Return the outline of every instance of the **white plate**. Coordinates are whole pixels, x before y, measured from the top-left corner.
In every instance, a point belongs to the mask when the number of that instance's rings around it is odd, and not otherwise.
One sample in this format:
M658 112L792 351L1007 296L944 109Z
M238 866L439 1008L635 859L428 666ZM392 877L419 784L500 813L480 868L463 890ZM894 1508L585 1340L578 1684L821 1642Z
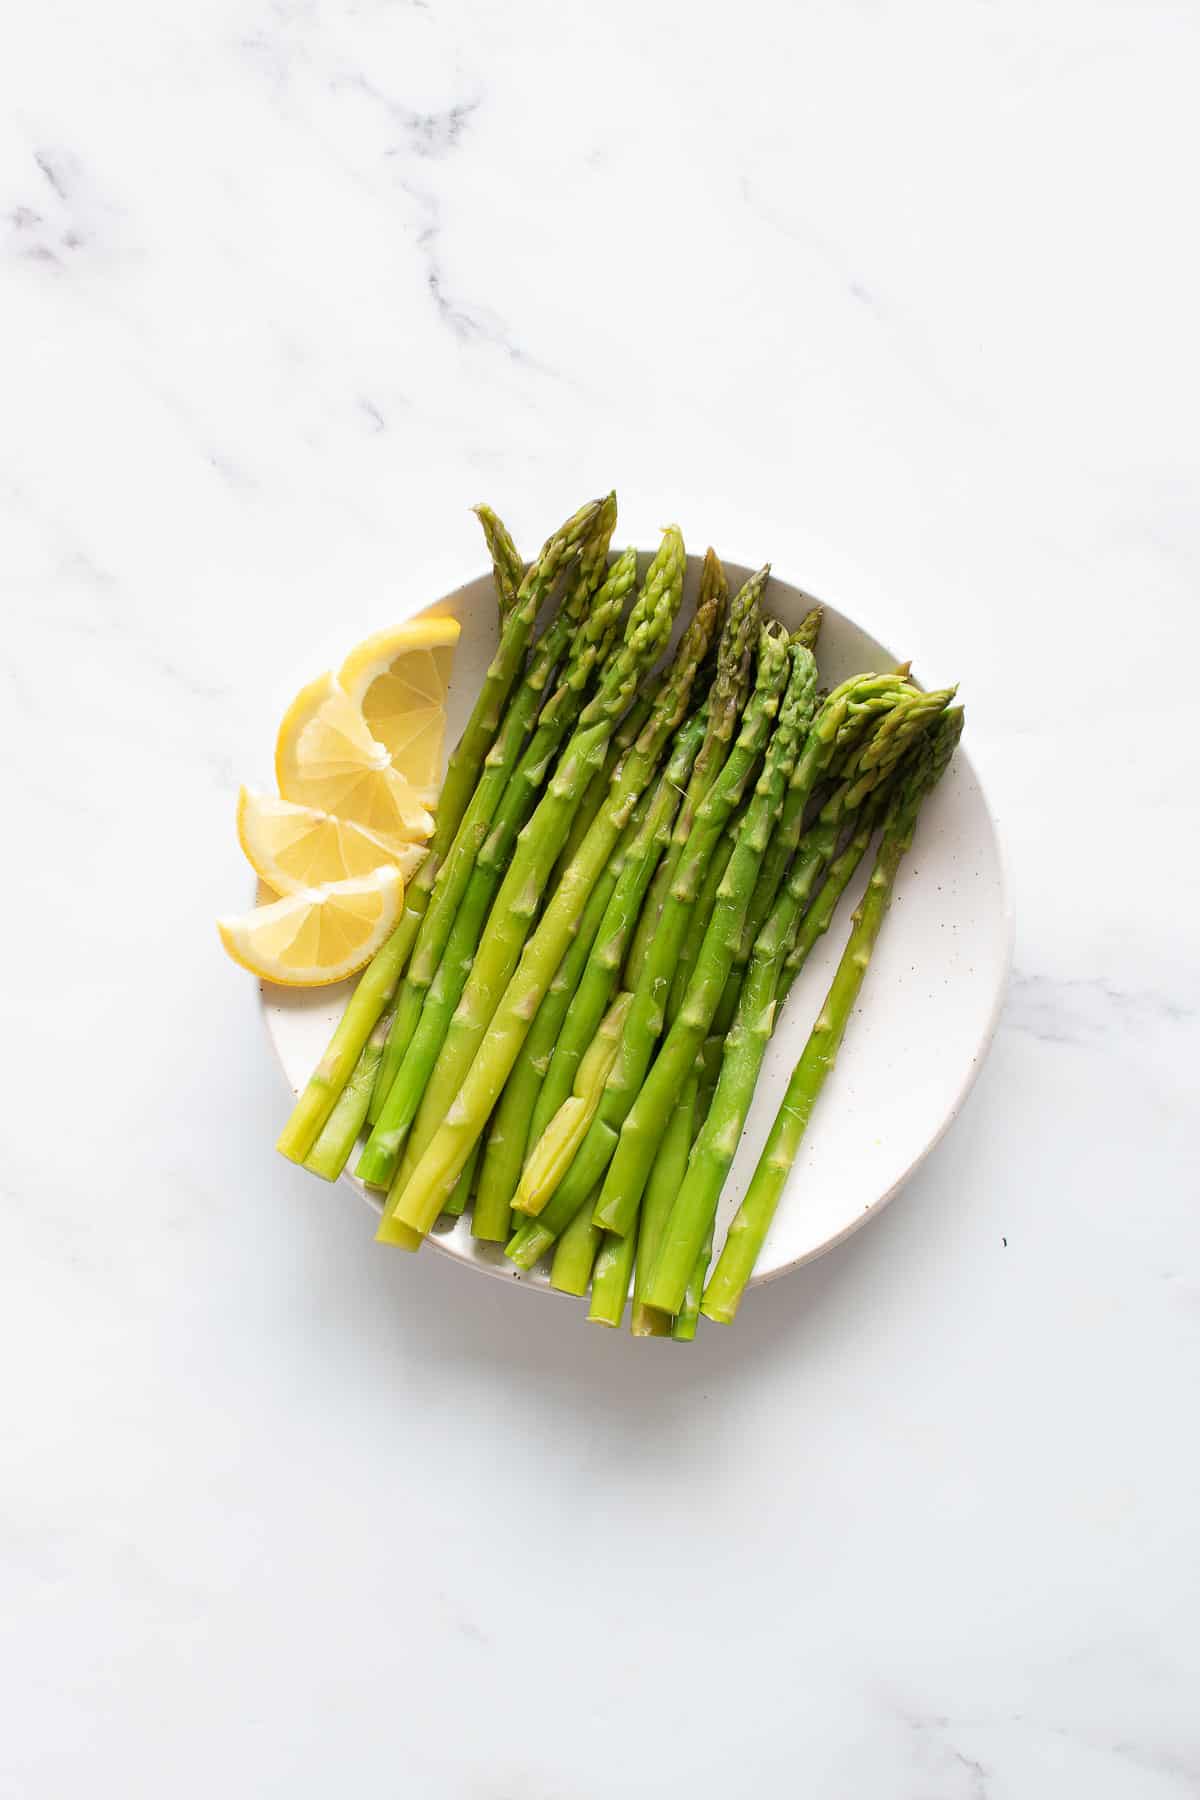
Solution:
M970 1090L995 1030L1011 957L1012 919L996 825L966 750L960 747L947 774L925 807L864 987L862 1000L814 1117L753 1277L760 1283L818 1256L862 1225L892 1198L945 1131ZM843 947L851 906L866 880L866 868L794 987L767 1055L742 1145L722 1198L717 1244L740 1199ZM293 1090L299 1093L344 1007L350 984L317 990L262 989L266 1027ZM490 575L471 581L426 610L458 617L463 625L449 698L447 742L452 744L465 722L497 640L497 612ZM823 682L831 685L856 672L894 667L898 655L825 601L826 611L817 655ZM440 1223L430 1240L436 1248L481 1270L552 1291L543 1269L522 1275L496 1248L473 1241L467 1219ZM794 628L813 598L774 575L766 599L767 609ZM347 1174L343 1178L378 1211L380 1197ZM701 559L690 557L687 614ZM736 587L749 570L726 562L730 583ZM969 671L962 671L967 718L966 741L970 735ZM925 656L925 646L904 646L907 654Z

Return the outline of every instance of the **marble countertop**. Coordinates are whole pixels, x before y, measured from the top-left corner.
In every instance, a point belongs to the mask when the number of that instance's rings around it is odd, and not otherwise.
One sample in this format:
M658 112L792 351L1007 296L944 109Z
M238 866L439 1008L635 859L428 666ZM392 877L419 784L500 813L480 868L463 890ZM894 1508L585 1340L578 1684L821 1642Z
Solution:
M1196 1396L1200 1311L1195 1092L1200 1061L1195 707L1199 269L1193 225L1200 17L1185 4L692 5L557 7L540 0L222 0L190 9L50 1L9 21L0 106L0 523L7 804L0 1512L1 1793L19 1797L394 1794L421 1800L595 1800L673 1792L849 1800L1177 1800L1200 1793ZM946 1140L879 1222L678 1353L583 1327L567 1308L450 1265L377 1251L367 1210L281 1162L271 1145L286 1102L247 981L221 958L211 920L246 892L232 825L238 781L268 778L272 721L293 685L387 616L397 574L461 578L481 563L469 502L490 498L522 539L616 481L631 537L677 516L692 539L775 564L963 681L972 750L1003 822L1018 908L1015 978L991 1060Z

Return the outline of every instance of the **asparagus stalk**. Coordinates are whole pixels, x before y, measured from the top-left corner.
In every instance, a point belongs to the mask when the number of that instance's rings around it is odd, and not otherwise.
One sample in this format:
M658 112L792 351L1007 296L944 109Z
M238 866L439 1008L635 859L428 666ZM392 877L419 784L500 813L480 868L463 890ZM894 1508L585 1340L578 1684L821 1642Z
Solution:
M714 1233L711 1225L689 1278L681 1306L671 1323L670 1334L673 1340L679 1342L691 1342L695 1338L704 1286L711 1257Z
M726 615L716 655L708 736L694 768L668 854L659 866L635 932L627 962L626 985L635 990L642 984L647 961L683 851L688 842L697 809L727 759L749 689L753 655L759 635L761 599L769 578L769 564L750 577L729 602L727 580L719 559L710 546L701 575L701 589L720 596Z
M615 1058L633 995L621 994L607 1012L579 1066L572 1094L559 1110L554 1122L555 1130L544 1135L532 1151L522 1172L516 1198L517 1210L529 1211L528 1193L543 1184L557 1185L554 1175L555 1166L572 1160L596 1112L607 1076Z
M454 821L449 830L451 839L479 779L483 761L496 736L505 705L517 680L537 615L559 575L570 567L595 529L605 500L590 501L548 539L522 579L517 601L505 619L497 652L488 670L467 727L451 757L438 804L438 823L444 814Z
M433 1068L424 1063L406 1084L419 1101L410 1144L394 1188L396 1194L437 1130L473 1059L540 914L551 873L588 782L603 760L617 725L635 697L638 682L667 642L684 583L684 541L675 525L665 535L627 620L624 640L605 667L597 692L584 710L541 801L518 840L490 914L485 904L464 908L455 928L455 960L448 953L439 972L437 1018L447 1012L441 992L448 969L453 983L449 1012ZM638 790L621 820L621 831L640 794Z
M575 1081L580 1059L559 1060L556 1050L563 1032L576 1026L583 1008L592 1019L582 1040L586 1049L616 981L607 984L595 1013L588 984L594 958L619 957L622 919L632 918L654 861L664 844L706 726L703 708L677 732L668 762L654 789L644 794L614 857L589 898L580 929L545 996L493 1117L476 1211L503 1241L527 1149L536 1144ZM568 1071L565 1086L556 1085L549 1103L545 1092L552 1069Z
M682 1314L695 1283L698 1261L706 1248L709 1254L719 1197L738 1148L767 1047L780 1011L778 991L786 955L797 941L800 918L814 875L827 863L826 843L832 851L831 828L821 824L809 836L820 840L800 862L756 942L734 1022L726 1039L717 1087L706 1118L692 1146L685 1173L661 1233L655 1265L646 1283L646 1293L669 1312ZM835 859L813 905L805 916L804 958L819 938L867 848L875 823L874 808L866 807L856 820L856 829L844 851Z
M551 1287L579 1297L586 1293L605 1233L591 1221L590 1209L581 1208L575 1220L557 1242L550 1275Z
M547 892L553 892L587 834L607 795L613 773L625 755L637 740L650 715L657 683L654 677L639 696L614 735L603 766L596 770L586 788L547 886Z
M622 1234L632 1229L664 1121L669 1117L705 1041L730 966L740 926L772 832L781 810L788 778L812 719L817 671L811 652L800 644L789 648L790 671L788 684L754 796L747 808L683 1004L623 1123L597 1207L597 1222ZM651 1290L651 1304L662 1304Z
M518 601L505 620L498 649L466 727L450 759L448 773L439 798L429 853L406 891L405 910L398 925L363 973L339 1024L277 1141L277 1149L291 1160L301 1163L311 1150L383 1012L390 1005L413 944L439 864L452 843L496 731L503 706L519 672L537 613L559 573L574 560L582 543L593 528L603 503L595 500L582 508L550 538L522 581Z
M608 1081L600 1109L576 1159L553 1196L544 1196L540 1223L555 1236L568 1223L585 1196L602 1177L617 1141L617 1134L641 1084L663 1026L666 999L675 960L705 868L754 771L776 715L788 669L788 642L780 627L768 623L759 634L758 671L737 738L725 764L697 810L691 835L637 989L621 1049ZM518 1230L507 1253L518 1261L541 1239Z
M598 594L585 628L580 631L561 686L544 708L533 736L505 787L489 833L469 868L463 896L452 918L444 917L419 958L415 951L391 1039L398 1040L400 1015L409 1007L408 1041L356 1173L370 1184L387 1187L395 1172L399 1155L444 1042L454 1010L467 982L479 937L521 831L534 808L558 746L580 714L591 673L616 624L634 576L633 554L619 560Z
M593 531L582 547L576 571L560 609L530 654L522 680L507 709L454 842L440 869L417 933L373 1097L371 1123L377 1124L401 1067L477 863L493 827L517 812L532 790L517 779L532 770L537 777L583 703L583 691L597 661L606 654L636 574L636 555L628 551L605 578L605 562L616 515L615 499L611 494L602 506ZM548 683L569 650L562 684L542 708ZM536 718L537 729L527 743Z
M706 713L703 709L680 730L641 831L627 858L598 931L552 1055L530 1124L530 1141L535 1144L546 1134L572 1087L577 1070L616 987L627 945L656 864L668 845L674 820L702 737L707 736ZM516 1210L537 1214L552 1192L553 1187L528 1190Z
M758 640L761 599L770 575L768 564L750 577L727 605L725 624L718 647L710 699L708 729L675 824L670 848L661 868L662 891L646 913L653 922L664 909L682 857L690 847L697 811L727 761L749 690L753 653ZM727 583L719 561L711 547L706 555L701 589L719 597L727 596ZM641 959L635 959L640 974Z
M577 932L545 994L492 1117L485 1148L472 1224L473 1235L491 1241L505 1243L511 1231L511 1206L528 1146L533 1141L530 1121L558 1035L620 872L653 797L649 789L640 799L609 862L588 899Z
M506 526L489 506L481 504L473 508L483 530L492 562L501 625L517 603L521 583L524 577L525 565Z
M460 951L450 978L463 978L434 1063L422 1062L406 1080L405 1104L418 1100L410 1156L415 1162L436 1131L482 1040L492 1014L518 962L576 808L595 768L602 764L615 727L634 698L640 677L657 657L669 635L682 590L684 556L682 536L674 526L666 534L627 622L624 641L606 666L597 693L586 706L540 804L520 836L491 911L463 908L456 935ZM500 869L503 859L496 854L492 865Z
M343 1015L321 1059L301 1093L275 1147L292 1161L301 1162L309 1155L356 1066L368 1040L391 1001L409 955L419 914L411 919L407 904L405 915L362 974ZM420 880L420 871L407 892L408 896Z
M622 1323L633 1270L636 1239L633 1234L623 1237L606 1230L596 1258L592 1278L591 1302L587 1316L589 1322L598 1323L618 1329Z
M737 821L736 815L727 828L710 860L684 940L680 947L668 1002L666 1016L668 1025L673 1022L681 1004L716 903L717 894L736 841Z
M626 964L626 983L631 989L636 987L663 906L674 868L674 859L669 857L661 861L654 875L648 898L635 930ZM706 552L700 579L701 598L710 593L718 600L720 637L715 649L711 649L701 672L702 683L709 674L708 664L712 663L715 676L722 651L730 642L728 581L722 563L711 545ZM747 619L749 638L747 652L753 649L753 632ZM746 678L749 673L747 659Z
M462 1215L471 1197L481 1144L477 1144L460 1173L452 1193L442 1210L445 1217L457 1217Z
M648 907L642 918L630 957L627 978L628 985L635 988L641 980L650 944L662 913L670 878L674 872L673 867L670 871L660 869L659 877L667 876L666 880L657 879L652 895L654 911ZM821 607L814 607L802 620L790 641L814 650L823 615ZM681 986L682 966L678 966L667 1013L668 1020L672 1019L682 1000L685 982ZM690 930L681 952L682 958L694 940L694 930Z
M524 949L518 969L509 981L485 1031L479 1030L471 1062L449 1094L438 1094L433 1117L440 1119L408 1179L403 1164L389 1197L390 1215L417 1229L434 1214L446 1185L452 1183L482 1129L519 1052L537 1008L564 955L588 897L613 852L637 800L654 775L670 738L685 714L695 677L711 634L712 616L699 611L679 642L670 677L657 694L653 712L637 742L615 774L609 796ZM682 569L681 542L673 575L660 574L658 606L674 611ZM489 946L481 945L471 980L489 981L495 963ZM466 993L460 1011L470 1013ZM521 844L533 837L532 823ZM389 1216L385 1211L384 1236Z
M628 549L606 570L607 551L616 517L615 496L608 496L593 532L582 548L574 581L558 613L532 651L520 691L507 711L519 715L517 731L509 733L507 714L504 728L489 754L480 788L496 773L495 802L486 819L495 818L493 832L503 829L506 816L519 816L529 804L529 797L541 783L548 765L584 706L588 685L615 643L625 603L636 581L636 553ZM429 988L471 869L467 867L455 891L443 897L441 889L452 885L444 869L412 957L409 980L414 986ZM557 689L543 707L543 694L565 653L567 659ZM525 740L536 716L536 728L526 749ZM488 839L482 836L475 854L481 853Z
M655 1263L662 1230L684 1176L693 1134L695 1109L698 1097L699 1073L694 1073L685 1087L678 1106L669 1119L653 1166L639 1220L631 1328L634 1336L666 1336L672 1328L670 1315L648 1305L646 1299L649 1274Z
M518 1225L505 1254L521 1268L530 1268L571 1221L580 1206L603 1176L616 1148L618 1131L635 1097L646 1062L631 1089L617 1098L612 1093L627 1069L624 1048L610 1077L602 1107L569 1173L537 1219ZM801 810L836 758L848 756L879 712L894 705L898 695L912 693L903 676L865 674L844 682L826 698L813 721L791 779L790 795L801 794ZM708 799L712 799L731 776L728 766ZM639 1010L635 1004L625 1038L628 1045ZM739 829L739 843L748 816L759 797L756 793ZM743 732L756 704L752 693ZM726 911L726 926L733 924Z
M406 912L397 930L409 930L411 946L442 862L453 843L482 773L484 761L497 737L500 721L521 671L537 615L560 576L570 570L596 532L604 529L605 516L615 511L615 496L588 503L552 534L522 578L515 602L503 619L498 647L464 730L450 758L446 778L439 797L431 855L406 893Z
M596 1120L569 1173L537 1217L523 1219L514 1213L514 1233L505 1247L505 1255L520 1268L530 1270L570 1225L583 1205L591 1207L599 1191L599 1186L618 1135L601 1120Z
M694 1340L698 1323L701 1298L712 1256L713 1234L711 1228L687 1284L682 1306L671 1322L671 1336L674 1341L689 1342ZM693 1127L693 1139L707 1118L718 1082L725 1041L710 1034L701 1056L701 1073Z
M717 905L682 1006L660 1054L626 1120L598 1205L597 1222L618 1230L630 1228L655 1153L656 1121L668 1116L693 1063L702 1050L729 975L749 901L773 827L782 808L785 773L776 777L772 753L779 747L781 765L795 760L784 743L786 705L764 769L760 789L747 815L718 898ZM868 735L857 739L851 765L855 778L848 791L848 804L857 805L875 784L880 770L890 768L889 758L896 745L908 745L945 707L952 693L923 694L909 688L882 716L870 709ZM682 1302L684 1285L702 1241L698 1235L672 1289L674 1303L668 1304L665 1284L653 1277L648 1297L651 1303L676 1313ZM793 654L811 659L807 651L797 650Z
M856 911L850 935L826 999L796 1068L743 1202L738 1209L702 1301L703 1315L720 1323L730 1323L735 1316L796 1157L814 1107L838 1053L892 898L900 864L912 842L921 803L945 770L961 733L963 717L961 708L951 708L918 747L890 805L880 845L865 896Z
M895 694L880 693L859 716L860 738L844 746L831 768L842 777L838 788L824 803L819 816L824 823L840 826L875 788L886 781L916 739L945 708L951 696L948 691L925 693L908 685L908 664L897 671ZM767 852L738 941L734 962L712 1025L713 1033L723 1038L731 1027L751 951L778 897L785 870L801 838L805 808L790 805L794 792L785 799L784 811Z
M372 1032L349 1079L304 1163L306 1169L329 1181L337 1180L365 1122L377 1068L382 1057L389 1019L385 1013Z
M625 979L631 989L636 989L641 983L650 949L663 912L673 870L669 860L664 859L659 864L637 923L626 960Z
M824 808L821 820L806 836L788 884L796 909L800 942L794 942L779 973L774 1004L774 1019L776 1023L788 990L817 937L827 928L833 911L869 840L869 830L857 844L853 839L845 865L835 864L816 905L805 913L813 889L831 859L840 826L829 823L829 814L838 812L836 798ZM687 1342L695 1338L703 1290L711 1261L717 1208L714 1198L712 1216L685 1287L684 1297L670 1326L673 1340ZM709 1117L717 1090L726 1044L726 1028L722 1025L719 1007L714 1031L707 1040L702 1055L703 1070L696 1108L697 1136ZM728 979L722 1006L731 986ZM642 1209L649 1205L649 1189ZM753 1090L746 1098L747 1110Z

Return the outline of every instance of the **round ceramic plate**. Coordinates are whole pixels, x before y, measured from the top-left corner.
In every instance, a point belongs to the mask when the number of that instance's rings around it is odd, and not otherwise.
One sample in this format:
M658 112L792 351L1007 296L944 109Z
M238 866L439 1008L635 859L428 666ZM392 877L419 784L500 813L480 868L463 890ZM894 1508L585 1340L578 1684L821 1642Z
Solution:
M945 778L925 806L856 1013L803 1145L755 1272L757 1284L820 1255L862 1225L891 1199L939 1139L965 1099L994 1033L1008 971L1013 925L996 826L967 751L960 747ZM767 1054L743 1140L722 1198L716 1246L743 1193L841 952L851 910L866 880L865 866L826 936L795 983ZM350 984L314 990L262 989L266 1027L294 1092L300 1092L343 1010ZM424 610L457 616L462 626L448 703L447 744L453 744L465 722L496 644L498 611L489 574L471 581ZM897 655L825 601L826 611L817 653L823 683L831 685L856 672L894 667ZM478 1269L552 1291L544 1268L522 1275L495 1247L472 1240L468 1218L441 1221L429 1240L438 1249ZM791 628L812 605L812 596L773 576L765 606ZM381 1196L346 1175L342 1178L379 1211ZM686 617L700 559L690 557ZM750 571L726 562L731 587Z

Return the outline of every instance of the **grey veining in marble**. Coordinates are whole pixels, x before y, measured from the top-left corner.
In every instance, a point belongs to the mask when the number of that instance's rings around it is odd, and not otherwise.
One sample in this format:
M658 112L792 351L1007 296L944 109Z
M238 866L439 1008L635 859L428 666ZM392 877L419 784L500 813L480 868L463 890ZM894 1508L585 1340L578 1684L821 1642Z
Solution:
M1200 13L1174 0L812 5L448 0L219 0L194 8L46 3L10 15L0 65L0 526L5 773L0 1466L0 1794L30 1800L395 1793L425 1800L600 1800L675 1792L856 1800L1180 1800L1200 1793L1196 1397L1200 1326L1197 623L1200 256L1193 231ZM211 920L247 891L232 824L238 782L269 781L272 724L294 688L387 619L399 569L444 589L480 564L471 501L493 500L528 545L581 498L616 482L633 539L672 518L742 561L763 558L909 648L927 679L962 678L973 751L1005 828L1018 914L1016 973L994 1051L959 1121L886 1216L677 1355L585 1328L565 1308L443 1263L377 1253L367 1212L273 1155L283 1098L247 981L219 957Z

